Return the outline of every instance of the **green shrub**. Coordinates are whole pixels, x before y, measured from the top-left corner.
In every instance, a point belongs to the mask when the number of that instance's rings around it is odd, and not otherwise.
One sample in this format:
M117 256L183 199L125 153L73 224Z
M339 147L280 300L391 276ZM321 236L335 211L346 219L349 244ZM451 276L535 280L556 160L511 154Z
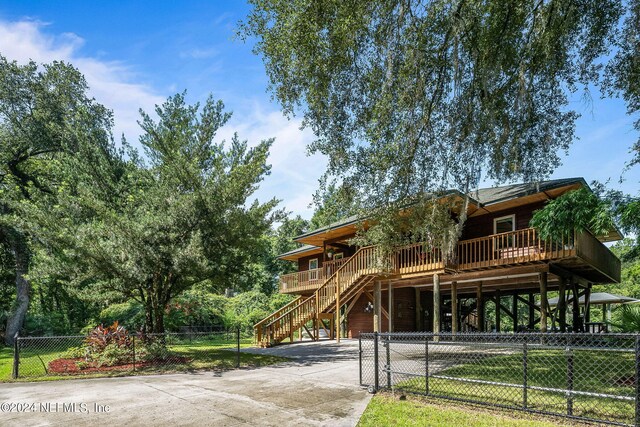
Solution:
M90 363L86 361L77 361L76 364L77 368L81 370L85 369L89 367L91 367L91 363Z
M223 327L224 323L223 318L224 311L229 299L221 295L214 294L198 290L188 290L173 300L167 309L165 319L165 326L167 331L179 331L181 327L188 326Z
M99 366L111 366L122 363L127 363L132 359L133 343L126 329L116 321L111 326L105 327L101 325L93 329L85 338L83 347L85 355L86 360L94 362ZM73 349L74 354L80 354L79 349Z
M72 330L64 313L57 311L52 311L54 312L38 313L28 312L24 324L24 334L28 336L49 336L66 335L76 332Z
M636 333L640 332L640 306L636 305L628 305L624 304L615 311L615 318L611 325L619 331L626 333Z
M117 321L121 325L130 330L140 330L144 324L144 309L140 303L133 301L128 301L128 302L110 305L100 312L97 324L112 324Z
M116 321L111 326L105 327L101 325L93 329L89 335L84 339L85 346L90 354L100 354L109 344L114 344L119 347L127 348L131 346L131 341L127 330Z
M93 354L93 360L97 365L98 367L107 366L112 366L131 362L133 356L132 349L128 347L119 345L117 342L111 342L99 352Z
M287 295L279 294L275 294L268 296L258 290L247 291L228 299L224 314L225 326L230 329L234 329L238 327L245 331L251 331L254 325L268 315L292 300L294 297Z
M172 354L167 348L165 344L159 339L152 339L142 343L142 347L140 353L140 359L146 361L165 360L171 356Z
M87 358L89 353L88 354L88 350L86 346L79 346L77 347L73 347L68 349L66 352L64 357L69 358Z
M574 230L578 232L589 230L595 235L605 234L614 227L612 217L607 204L601 200L588 189L582 188L565 193L556 199L548 202L542 209L535 211L529 225L538 229L542 238L560 241L573 234Z

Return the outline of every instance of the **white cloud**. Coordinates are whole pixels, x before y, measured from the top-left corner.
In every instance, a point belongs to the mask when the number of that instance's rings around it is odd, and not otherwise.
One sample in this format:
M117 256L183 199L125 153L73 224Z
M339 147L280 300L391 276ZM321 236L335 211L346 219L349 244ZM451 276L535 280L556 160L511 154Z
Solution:
M132 70L122 62L112 61L103 61L99 59L82 55L79 51L85 41L76 34L68 33L53 35L45 32L46 23L25 20L16 22L0 21L0 53L8 59L23 63L33 60L38 63L47 63L57 60L68 62L78 68L84 75L90 88L90 93L97 101L114 111L115 123L114 134L118 140L123 132L131 142L136 141L140 131L137 124L139 107L151 112L156 104L162 103L164 98L147 85L134 81L135 76Z

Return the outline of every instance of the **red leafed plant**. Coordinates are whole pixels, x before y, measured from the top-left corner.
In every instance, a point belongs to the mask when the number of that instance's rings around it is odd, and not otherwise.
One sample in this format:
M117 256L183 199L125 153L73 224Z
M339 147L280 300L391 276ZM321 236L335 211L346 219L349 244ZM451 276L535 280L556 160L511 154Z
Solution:
M131 340L127 330L116 321L112 325L105 327L103 325L99 325L91 331L85 339L85 344L89 352L95 354L103 352L107 346L113 344L117 347L122 348L129 348L131 345Z

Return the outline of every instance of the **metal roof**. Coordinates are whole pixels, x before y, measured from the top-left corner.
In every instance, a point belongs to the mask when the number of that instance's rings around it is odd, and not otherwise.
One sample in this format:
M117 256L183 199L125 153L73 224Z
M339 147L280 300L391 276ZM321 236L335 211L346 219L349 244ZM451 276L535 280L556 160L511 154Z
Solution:
M280 258L306 252L315 249L319 248L318 247L311 245L304 245L297 248L282 254L278 255L278 258Z
M489 205L546 191L566 186L577 183L580 183L587 188L589 187L585 180L580 177L544 181L537 183L522 183L496 187L491 187L479 189L470 193L470 196L475 197L481 205Z
M562 179L550 180L537 183L522 183L496 187L483 188L469 193L471 199L471 203L482 206L493 204L561 187L576 183L580 183L588 188L586 181L582 178L566 178ZM356 214L347 218L302 234L293 238L296 240L311 236L330 230L354 224L362 220ZM456 190L448 190L444 196L455 194L462 196L464 194Z
M590 188L584 178L580 177L567 178L543 181L536 183L520 183L501 186L483 188L469 192L470 203L479 207L483 207L493 205L515 199L575 184L580 184L586 188ZM294 238L296 241L323 233L332 230L353 225L365 219L354 215L344 219L299 235ZM301 247L280 255L278 258L287 257L314 250L319 247L307 244ZM442 197L457 195L463 197L464 194L456 190L450 190L444 193ZM617 228L616 233L620 234Z
M603 293L595 293L591 294L590 299L590 304L619 304L640 302L640 300L633 298L625 296L607 293L601 292ZM549 306L556 306L558 303L558 297L548 299ZM583 294L578 301L580 305L585 305L585 297ZM570 298L566 301L569 303L573 300Z

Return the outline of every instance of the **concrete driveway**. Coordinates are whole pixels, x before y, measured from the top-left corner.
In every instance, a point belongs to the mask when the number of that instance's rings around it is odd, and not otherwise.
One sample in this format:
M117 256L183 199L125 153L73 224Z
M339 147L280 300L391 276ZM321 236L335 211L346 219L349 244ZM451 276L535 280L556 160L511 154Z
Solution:
M150 425L283 426L296 425L323 426L354 426L371 398L367 392L358 387L358 354L357 341L347 340L338 345L333 341L305 342L268 349L246 349L247 352L268 353L292 358L292 361L268 367L230 371L96 379L85 379L30 383L0 384L0 426L38 426L61 425L71 426L116 425Z

